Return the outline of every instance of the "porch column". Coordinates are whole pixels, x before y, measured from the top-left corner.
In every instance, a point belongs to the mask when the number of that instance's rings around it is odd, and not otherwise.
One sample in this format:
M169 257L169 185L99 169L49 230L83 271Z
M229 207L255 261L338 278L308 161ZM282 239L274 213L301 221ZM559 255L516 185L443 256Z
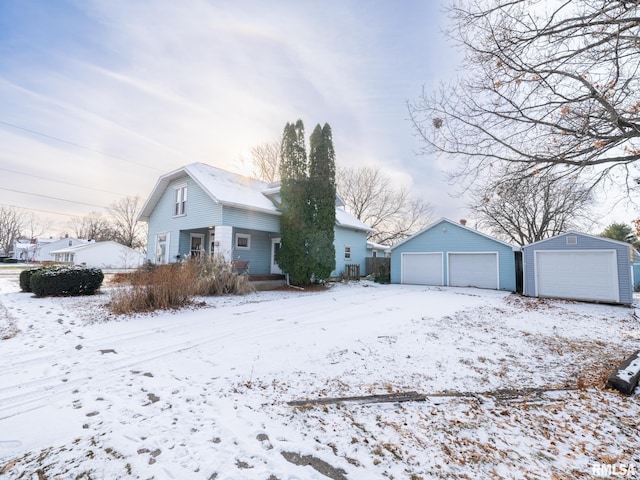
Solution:
M222 257L225 261L232 262L233 239L231 226L215 226L215 240L214 255Z

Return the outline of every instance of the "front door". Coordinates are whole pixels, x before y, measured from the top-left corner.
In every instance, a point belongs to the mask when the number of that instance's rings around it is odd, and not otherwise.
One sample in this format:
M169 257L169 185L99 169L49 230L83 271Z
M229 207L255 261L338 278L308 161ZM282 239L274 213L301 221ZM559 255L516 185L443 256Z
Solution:
M281 243L281 238L272 238L271 257L271 274L281 274L283 273L279 266L276 262L275 257L276 259L276 252L280 249Z
M190 251L192 259L200 256L204 251L204 234L191 234Z

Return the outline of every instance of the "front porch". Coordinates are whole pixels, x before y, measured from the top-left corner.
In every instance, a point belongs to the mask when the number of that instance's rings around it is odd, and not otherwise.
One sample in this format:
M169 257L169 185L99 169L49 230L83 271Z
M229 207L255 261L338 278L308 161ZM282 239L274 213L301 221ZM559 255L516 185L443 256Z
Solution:
M233 264L242 265L238 270L245 270L251 275L281 275L281 272L275 261L275 254L280 245L280 233L227 226L212 226L206 228L183 230L179 231L178 259L196 257L202 255L209 255L221 258Z
M262 291L273 290L286 286L286 279L285 275L275 274L271 274L253 275L249 274L249 280L250 284L258 291Z

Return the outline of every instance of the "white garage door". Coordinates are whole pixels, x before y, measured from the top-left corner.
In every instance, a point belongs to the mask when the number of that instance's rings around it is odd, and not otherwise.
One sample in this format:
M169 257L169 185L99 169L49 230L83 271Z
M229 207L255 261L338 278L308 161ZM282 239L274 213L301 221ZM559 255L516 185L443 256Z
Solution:
M449 264L449 285L466 287L468 286L491 289L498 289L498 255L495 251L490 253L450 253L448 256Z
M536 292L537 296L543 296L586 300L619 302L617 259L616 250L583 251L573 250L575 251L535 251Z
M434 285L443 285L443 276L442 253L403 253L401 259L401 282L405 284Z

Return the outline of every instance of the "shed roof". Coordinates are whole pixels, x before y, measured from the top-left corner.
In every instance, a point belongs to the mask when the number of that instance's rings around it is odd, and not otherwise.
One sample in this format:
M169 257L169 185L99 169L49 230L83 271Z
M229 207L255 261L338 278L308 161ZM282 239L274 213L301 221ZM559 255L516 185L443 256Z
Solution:
M537 245L556 239L566 236L573 235L581 236L602 241L624 246L627 247L633 247L630 243L608 238L595 235L588 234L575 231L569 231L564 233L551 237L544 239L538 241L527 245L524 248L528 249Z

